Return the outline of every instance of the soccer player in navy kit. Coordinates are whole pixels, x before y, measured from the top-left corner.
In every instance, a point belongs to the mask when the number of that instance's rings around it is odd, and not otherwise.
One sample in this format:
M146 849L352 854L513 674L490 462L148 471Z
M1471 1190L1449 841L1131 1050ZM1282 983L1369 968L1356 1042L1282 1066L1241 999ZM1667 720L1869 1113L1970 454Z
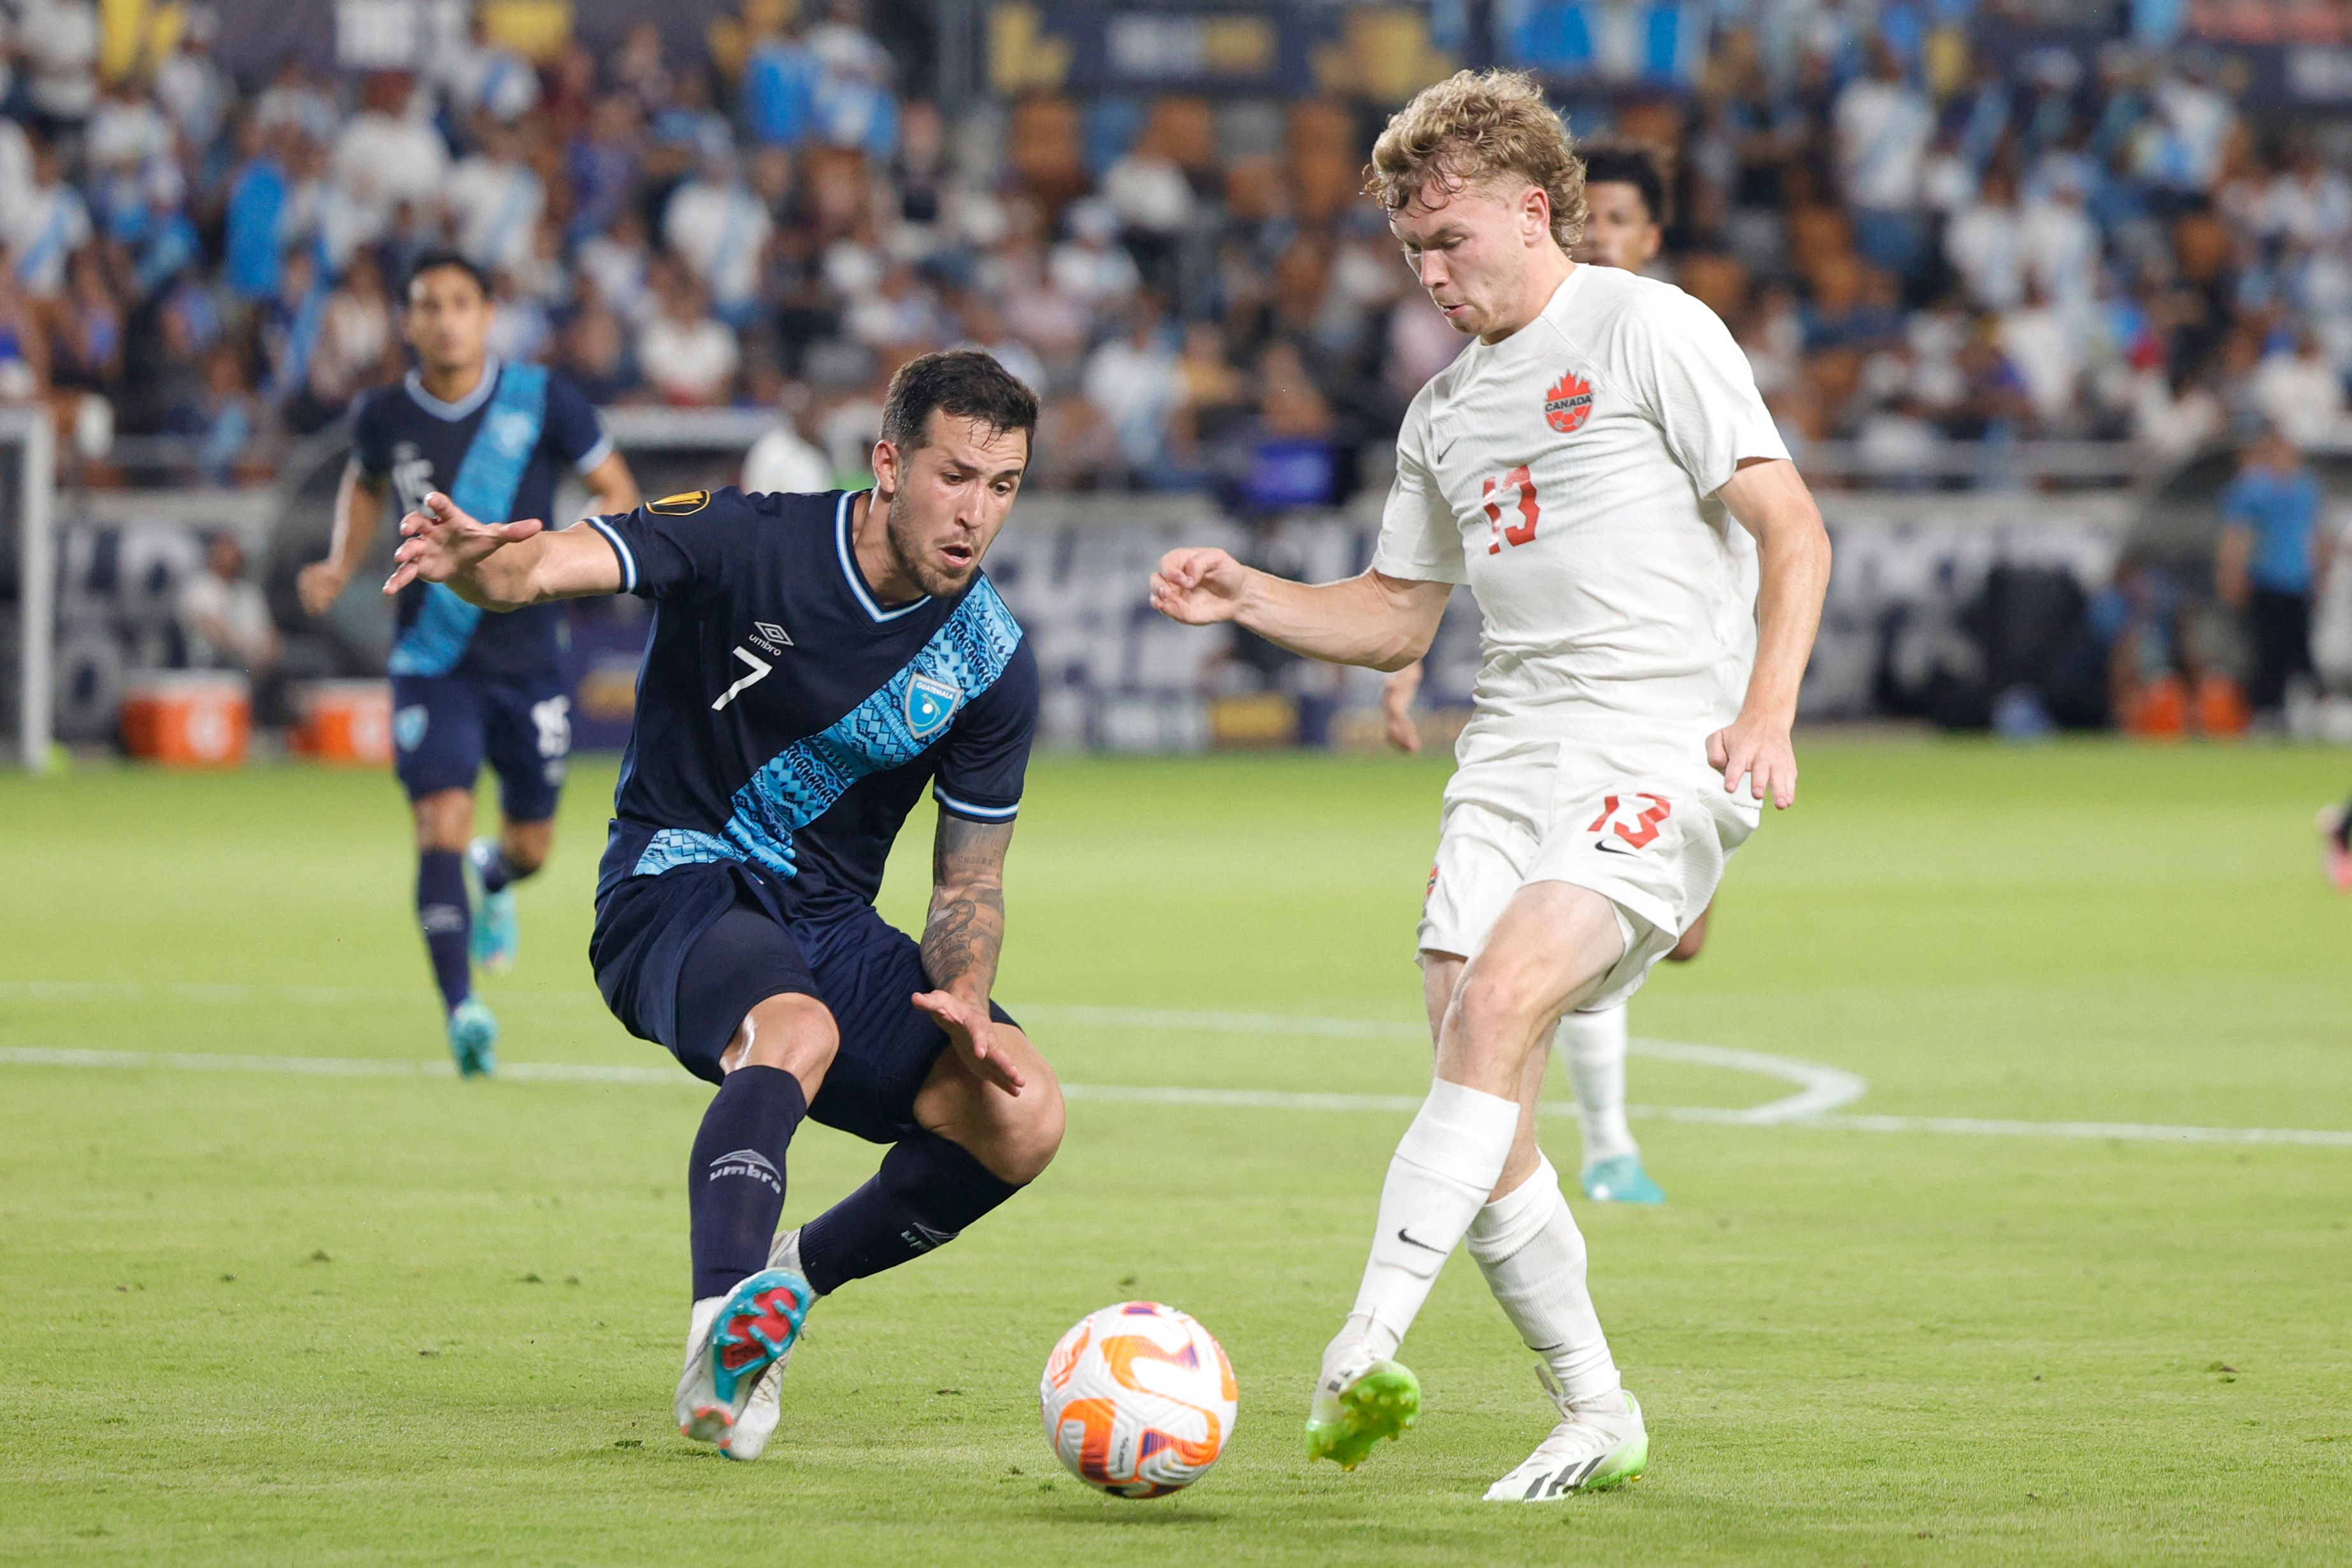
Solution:
M569 701L562 669L564 610L552 605L491 618L443 587L417 582L399 594L391 658L396 772L412 802L418 836L417 913L447 1020L449 1048L465 1076L493 1070L496 1019L471 990L470 959L496 971L511 966L519 938L511 886L546 860L570 738ZM410 511L430 493L446 491L472 515L497 520L550 515L561 469L581 472L604 511L624 511L638 503L637 487L583 394L541 366L502 363L485 350L493 307L481 272L456 252L433 252L418 258L407 280L404 327L419 363L402 384L364 394L354 415L354 451L339 492L331 557L304 569L297 587L310 614L325 614L365 555L389 489ZM501 781L502 835L472 842L475 782L486 757ZM469 862L483 889L478 917L470 910L465 877Z
M422 579L492 611L624 591L653 600L656 613L599 886L591 957L600 990L620 1021L719 1087L695 1141L688 1173L694 1304L676 1411L682 1432L740 1460L757 1458L775 1426L780 1376L814 1299L947 1243L1042 1172L1059 1146L1064 1110L1056 1080L1024 1033L989 1000L1003 935L1003 873L1038 706L1035 658L979 564L1018 492L1037 416L1034 396L985 353L955 351L911 360L890 383L869 492L800 495L696 491L550 533L538 521L481 524L439 493L405 519L391 592ZM890 1146L872 1181L805 1226L779 1237L788 1143L803 1116ZM927 787L939 805L933 892L920 942L887 925L873 909L892 841Z

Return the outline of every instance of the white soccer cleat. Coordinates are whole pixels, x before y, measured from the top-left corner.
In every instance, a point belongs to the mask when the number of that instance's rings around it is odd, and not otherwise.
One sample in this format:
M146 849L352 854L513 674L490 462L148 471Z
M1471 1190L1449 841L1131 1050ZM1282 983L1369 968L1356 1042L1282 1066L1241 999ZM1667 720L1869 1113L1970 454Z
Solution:
M1601 1405L1578 1407L1569 1405L1549 1368L1538 1367L1538 1375L1563 1418L1529 1458L1487 1489L1485 1501L1533 1502L1558 1500L1578 1492L1611 1489L1638 1478L1647 1466L1648 1444L1641 1406L1630 1392L1620 1391L1612 1400L1622 1400L1622 1410Z
M693 1304L685 1368L676 1393L675 1412L681 1434L692 1440L715 1444L731 1458L755 1458L775 1427L775 1414L766 1414L764 1428L750 1415L763 1386L772 1388L780 1363L788 1359L814 1294L797 1272L769 1268L746 1279L724 1297L708 1297ZM739 1427L748 1452L736 1452Z
M763 1452L781 1420L781 1387L798 1342L796 1337L761 1376L747 1405L720 1449L726 1458L744 1463L758 1459ZM781 1234L772 1247L767 1267L803 1278L798 1246L798 1228Z

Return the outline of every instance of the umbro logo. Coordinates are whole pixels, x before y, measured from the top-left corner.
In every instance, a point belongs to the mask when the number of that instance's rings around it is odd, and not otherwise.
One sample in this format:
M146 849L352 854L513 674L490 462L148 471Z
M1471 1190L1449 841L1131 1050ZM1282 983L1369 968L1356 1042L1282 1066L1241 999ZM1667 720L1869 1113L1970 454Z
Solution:
M713 1181L729 1176L746 1176L770 1185L780 1196L783 1191L782 1180L774 1164L756 1151L742 1149L717 1157L709 1164L707 1180Z
M765 622L755 622L747 640L754 647L771 655L779 654L782 648L795 646L793 639L780 625Z

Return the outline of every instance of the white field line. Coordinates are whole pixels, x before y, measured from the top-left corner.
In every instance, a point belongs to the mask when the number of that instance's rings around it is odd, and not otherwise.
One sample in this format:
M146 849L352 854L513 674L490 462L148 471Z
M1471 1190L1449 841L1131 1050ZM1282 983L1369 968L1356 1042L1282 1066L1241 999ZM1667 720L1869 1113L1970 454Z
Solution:
M2144 1142L2352 1147L2352 1131L1877 1115L1841 1111L1867 1090L1866 1080L1844 1069L1769 1054L1700 1044L1634 1039L1633 1054L1772 1076L1799 1086L1796 1093L1749 1109L1630 1105L1634 1118L1716 1125L1795 1127L1839 1131ZM453 1071L447 1061L145 1052L0 1046L0 1065L264 1073L324 1077L447 1078ZM1083 1026L1299 1037L1423 1040L1425 1028L1404 1021L1112 1007L1026 1005L1024 1015ZM305 987L158 984L0 981L0 998L52 1001L170 999L174 1001L336 1003L415 995L412 989L387 987ZM1412 1113L1422 1102L1415 1097L1167 1087L1064 1084L1070 1100L1185 1107ZM520 1081L687 1086L699 1082L672 1067L509 1062L499 1076ZM1539 1109L1548 1115L1573 1114L1573 1102L1547 1100ZM577 993L543 993L544 997L572 1000Z

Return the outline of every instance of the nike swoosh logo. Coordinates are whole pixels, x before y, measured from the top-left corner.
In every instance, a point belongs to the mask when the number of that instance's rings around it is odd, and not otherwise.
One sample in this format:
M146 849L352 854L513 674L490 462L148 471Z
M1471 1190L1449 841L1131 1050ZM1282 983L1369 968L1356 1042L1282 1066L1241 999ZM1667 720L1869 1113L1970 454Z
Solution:
M1443 1255L1447 1249L1439 1248L1412 1237L1405 1227L1401 1226L1396 1235L1400 1240L1410 1246Z
M1596 840L1596 847L1601 851L1623 855L1630 855L1635 852L1629 847L1623 846L1614 840L1603 837Z

